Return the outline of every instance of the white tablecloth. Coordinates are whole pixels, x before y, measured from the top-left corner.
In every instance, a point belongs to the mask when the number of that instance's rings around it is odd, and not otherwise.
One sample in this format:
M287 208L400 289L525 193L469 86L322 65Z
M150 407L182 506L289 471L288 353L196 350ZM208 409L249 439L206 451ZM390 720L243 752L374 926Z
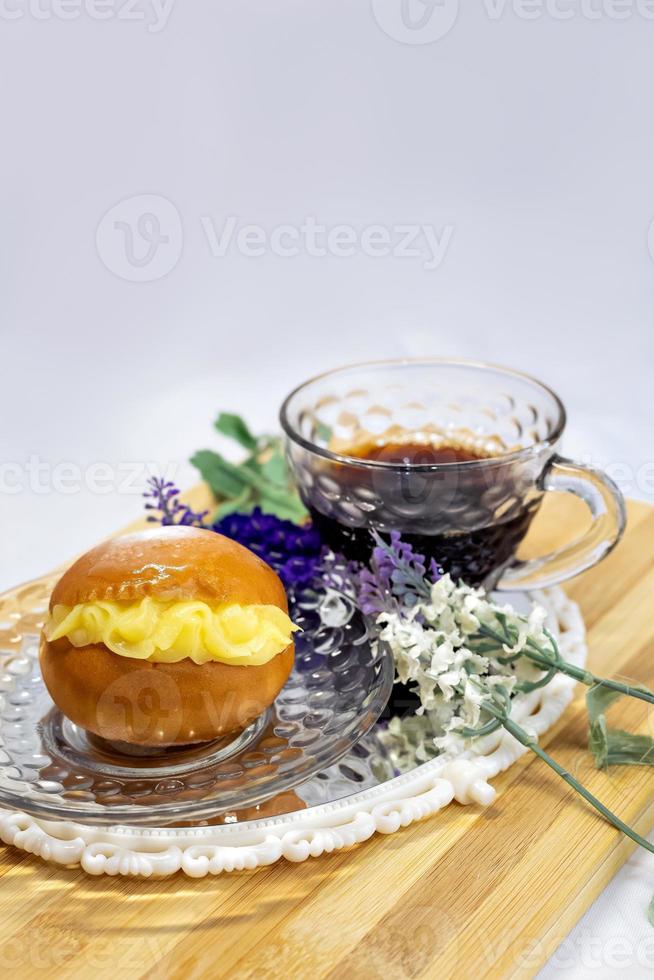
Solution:
M554 951L548 963L538 974L539 980L597 980L623 976L633 980L647 980L654 972L654 929L647 919L648 907L654 895L654 857L648 852L638 849L571 932ZM654 842L654 834L649 839Z

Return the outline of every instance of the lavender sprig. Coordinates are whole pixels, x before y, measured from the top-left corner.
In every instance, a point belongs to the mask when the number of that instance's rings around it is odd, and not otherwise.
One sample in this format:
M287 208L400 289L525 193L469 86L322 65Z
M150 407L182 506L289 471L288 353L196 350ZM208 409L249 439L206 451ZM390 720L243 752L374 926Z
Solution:
M430 597L431 583L440 580L441 572L433 558L430 563L429 574L431 582L427 578L426 559L412 550L411 544L402 540L400 531L391 531L390 542L384 541L377 531L371 531L376 543L369 566L361 570L358 580L358 597L362 611L368 615L377 615L390 609L396 610L401 606L409 608Z
M147 482L148 488L142 495L148 501L145 505L145 510L157 512L149 514L147 518L148 522L159 523L164 526L170 526L174 525L204 527L204 521L210 511L195 512L187 505L180 501L180 492L173 482L154 476L149 478Z

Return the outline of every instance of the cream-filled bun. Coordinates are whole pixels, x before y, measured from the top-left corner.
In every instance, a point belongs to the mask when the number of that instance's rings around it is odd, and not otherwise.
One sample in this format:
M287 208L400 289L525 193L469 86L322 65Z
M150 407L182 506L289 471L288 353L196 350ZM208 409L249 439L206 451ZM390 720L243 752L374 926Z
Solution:
M41 641L40 660L44 681L55 704L75 723L105 739L145 746L179 745L205 741L243 730L272 703L291 673L294 656L293 631L283 585L274 571L248 549L212 531L176 526L141 532L110 540L87 552L63 575L53 590Z

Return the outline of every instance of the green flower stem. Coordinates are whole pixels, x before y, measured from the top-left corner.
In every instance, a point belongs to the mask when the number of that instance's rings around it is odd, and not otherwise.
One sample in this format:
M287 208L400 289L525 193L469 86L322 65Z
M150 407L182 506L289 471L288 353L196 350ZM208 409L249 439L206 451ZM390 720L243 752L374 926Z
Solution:
M654 693L614 680L600 677L585 669L570 663L562 659L558 659L555 663L545 655L537 654L525 648L524 654L535 663L545 669L555 668L560 671L590 687L596 684L616 691L624 695L633 697L644 701L650 704L654 704Z
M459 734L465 738L475 738L484 736L493 733L501 727L502 727L502 722L500 718L493 718L493 719L481 727L476 729L467 726L459 730Z
M654 854L654 845L635 831L625 823L582 785L577 779L541 748L535 737L531 736L521 727L494 705L487 704L483 706L500 721L503 727L523 745L539 757L558 775L577 792L610 823L636 843Z
M552 670L559 671L590 687L597 684L616 691L621 694L642 700L650 704L654 704L654 694L641 687L633 687L618 681L600 677L585 669L563 660L560 655L553 637L548 633L552 647L552 656L542 651L531 639L521 651L506 658L498 657L501 662L510 662L524 655L538 666L548 671ZM501 645L514 642L514 638L503 636L486 623L481 623L479 631L479 635L490 638Z

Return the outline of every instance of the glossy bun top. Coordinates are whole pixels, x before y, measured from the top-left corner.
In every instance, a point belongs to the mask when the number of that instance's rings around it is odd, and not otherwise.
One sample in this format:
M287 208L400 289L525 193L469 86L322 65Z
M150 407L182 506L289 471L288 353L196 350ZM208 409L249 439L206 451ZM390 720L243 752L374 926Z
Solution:
M258 604L272 604L286 611L288 607L284 588L277 574L262 560L237 542L209 530L179 526L169 526L135 533L112 539L97 546L82 556L66 571L53 590L50 602L50 610L59 604L71 607L77 604L105 600L132 602L147 596L166 601L197 600L216 606L223 603Z

